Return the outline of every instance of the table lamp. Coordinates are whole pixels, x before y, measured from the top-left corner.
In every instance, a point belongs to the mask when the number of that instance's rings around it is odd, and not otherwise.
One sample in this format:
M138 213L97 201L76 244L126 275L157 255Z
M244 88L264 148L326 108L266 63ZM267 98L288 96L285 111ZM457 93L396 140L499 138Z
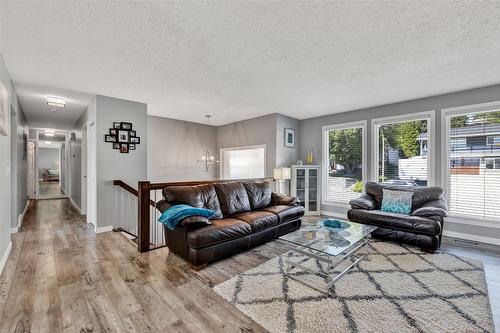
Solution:
M279 168L275 168L273 172L274 176L275 177L273 177L276 182L276 190L278 194L287 194L284 190L284 184L285 180L287 180L291 179L291 168L283 167Z

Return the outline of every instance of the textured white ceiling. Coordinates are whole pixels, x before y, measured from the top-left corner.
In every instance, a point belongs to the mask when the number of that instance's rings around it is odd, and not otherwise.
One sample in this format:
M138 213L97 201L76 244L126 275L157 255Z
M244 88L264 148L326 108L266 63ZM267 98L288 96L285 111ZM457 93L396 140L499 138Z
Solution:
M204 114L211 114L216 125L276 112L301 119L493 84L500 82L500 1L438 2L339 2L182 2L10 2L2 4L2 52L11 75L16 83L28 83L100 94L147 103L150 114L204 123Z
M77 120L78 120L94 95L57 88L51 88L44 86L40 86L32 84L16 83L15 87L22 107L30 126L34 127L43 128L72 129ZM47 106L46 101L46 96L52 96L64 98L66 101L66 106L63 108L55 108Z

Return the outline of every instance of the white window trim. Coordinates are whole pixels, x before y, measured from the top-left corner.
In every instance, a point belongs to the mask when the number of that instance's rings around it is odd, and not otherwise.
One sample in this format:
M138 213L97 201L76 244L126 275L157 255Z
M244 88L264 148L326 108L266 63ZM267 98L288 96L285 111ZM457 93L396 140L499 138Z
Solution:
M351 208L348 203L326 200L327 196L327 188L326 184L328 177L328 149L329 144L328 139L328 132L333 129L339 129L362 128L362 180L365 184L367 180L367 138L366 134L367 128L367 120L345 123L322 126L322 160L321 171L321 203L324 205L331 205L339 207Z
M264 148L264 178L266 177L267 165L267 147L266 143L261 145L257 145L245 146L236 147L220 148L220 161L219 165L220 179L223 179L224 173L223 174L224 169L223 168L224 162L223 160L224 156L223 152L227 151L238 150L247 150L260 148Z
M371 146L372 156L371 162L372 164L370 180L374 182L378 182L379 166L379 137L378 133L379 127L383 125L416 120L428 120L427 160L428 176L427 186L433 186L435 183L436 166L435 145L435 110L426 111L402 115L371 119L372 142Z
M496 101L494 102L482 103L450 108L445 108L441 110L441 132L443 136L441 141L441 149L443 158L441 162L441 173L442 177L441 181L441 185L444 190L445 196L448 201L450 201L450 181L449 166L450 160L449 156L450 140L450 127L451 117L455 116L492 111L497 111L500 107L500 101ZM454 214L450 214L450 216L445 220L455 223L485 227L500 228L499 222L489 218L478 218L477 216L473 216L462 214L458 215Z

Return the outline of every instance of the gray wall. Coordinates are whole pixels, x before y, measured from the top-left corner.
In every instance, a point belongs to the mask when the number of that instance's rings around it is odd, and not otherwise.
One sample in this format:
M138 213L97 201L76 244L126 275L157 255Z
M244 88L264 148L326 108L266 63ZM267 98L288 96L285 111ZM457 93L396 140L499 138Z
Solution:
M300 156L299 152L300 148L299 146L300 138L300 129L299 120L286 116L277 113L276 118L276 167L287 167L291 165L296 163ZM284 136L285 128L295 129L295 148L285 147L285 138Z
M120 179L136 188L139 180L145 180L147 176L147 147L148 143L147 130L147 105L145 104L97 95L96 97L97 173L97 228L107 227L113 225L114 215L114 188L112 181L116 179ZM128 122L133 123L133 129L141 139L141 143L136 146L136 150L131 151L127 154L121 153L113 148L111 143L104 142L104 135L109 133L109 130L115 121Z
M38 151L38 173L39 179L42 179L43 169L53 169L60 172L59 159L60 161L60 150L57 148L53 148L41 147Z
M16 99L14 90L2 56L0 55L0 80L7 91L7 112L6 116L8 136L0 135L0 264L7 253L10 242L11 214L11 175L10 171L11 165L11 130L10 125L11 117L10 104L16 109Z
M217 178L218 172L218 164L214 164L210 167L208 173L203 171L201 165L198 161L208 148L211 154L218 154L217 147L217 131L216 127L160 117L148 116L148 179L152 181L187 180L198 180L213 179Z
M70 154L71 158L70 162L71 166L71 187L70 185L71 190L70 197L75 204L82 210L82 181L86 181L86 179L82 179L83 176L82 163L84 160L82 156L82 128L86 125L88 116L88 110L86 109L82 115L76 123L72 132L75 133L74 139L71 139L69 144L70 146Z
M276 142L277 138L276 131L276 114L271 114L269 115L260 117L217 127L217 149L226 148L259 145L266 144L266 177L273 177L273 170L276 164Z
M12 133L16 135L12 137L12 144L11 151L12 165L11 169L14 173L11 178L12 180L12 198L16 198L12 202L11 212L12 214L11 227L17 227L19 217L23 212L28 201L27 184L28 171L27 156L27 152L25 155L25 144L23 134L28 135L27 119L18 100L17 102L17 110L12 119Z
M220 148L226 148L266 144L266 176L273 176L273 168L295 164L299 157L300 126L297 119L278 114L272 114L267 116L252 119L216 127L160 117L148 116L148 175L148 179L155 181L212 179L219 177L219 164L210 167L208 174L202 170L198 161L207 148L213 154L220 154ZM284 146L284 128L291 128L295 130L296 145L293 149Z
M315 158L315 164L322 164L321 145L322 126L334 124L338 124L364 120L368 120L367 136L368 142L367 149L371 148L371 131L370 120L377 118L408 114L432 110L436 110L436 117L434 126L435 130L435 140L434 144L436 163L435 176L436 174L436 184L441 186L441 180L444 175L441 175L441 166L444 161L445 155L441 151L441 110L446 108L462 106L496 101L500 101L500 85L496 85L487 87L442 95L399 103L335 114L300 121L300 131L301 135L300 146L300 158L305 160L305 155L308 150L312 150ZM500 229L481 228L476 227L475 231L476 235L500 238ZM324 205L321 210L342 214L347 210L343 207L329 206ZM370 175L372 166L371 151L368 150L368 175ZM460 226L449 226L455 230L462 230Z

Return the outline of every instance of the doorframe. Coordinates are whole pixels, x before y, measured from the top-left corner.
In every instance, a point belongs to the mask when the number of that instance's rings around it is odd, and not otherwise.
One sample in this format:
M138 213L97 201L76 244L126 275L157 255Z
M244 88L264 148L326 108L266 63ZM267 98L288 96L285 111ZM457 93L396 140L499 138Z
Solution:
M81 180L80 178L81 184L81 214L86 216L87 210L87 173L88 175L87 167L88 169L87 160L87 124L84 124L81 129L82 137L81 160Z
M37 194L37 185L38 181L36 175L36 140L30 139L29 138L27 146L27 151L28 177L27 181L28 199L35 199ZM30 177L30 168L31 170L31 180ZM30 189L30 181L31 183L31 192Z
M87 131L87 143L88 141L87 150L87 212L86 217L87 223L93 224L95 231L97 228L97 126L96 121L92 120L88 122Z

